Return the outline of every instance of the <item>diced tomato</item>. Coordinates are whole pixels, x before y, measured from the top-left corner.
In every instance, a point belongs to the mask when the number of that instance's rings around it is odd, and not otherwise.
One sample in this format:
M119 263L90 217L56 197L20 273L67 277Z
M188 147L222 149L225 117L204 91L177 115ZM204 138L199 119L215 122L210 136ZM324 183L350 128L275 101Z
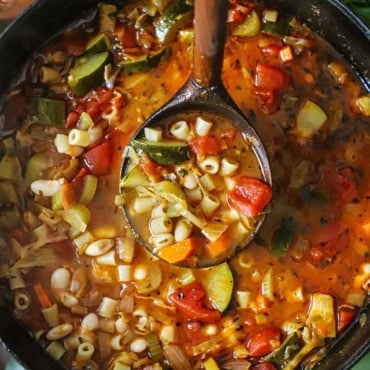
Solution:
M107 140L100 144L87 151L83 156L83 160L85 165L93 175L97 176L101 176L108 175L110 172L112 164L112 160L113 156L114 148L111 141Z
M349 239L348 234L346 231L346 227L341 220L333 219L328 219L321 222L317 225L312 225L312 231L311 242L312 246L309 253L310 260L315 263L319 263L325 260L333 257L339 251L344 249L348 245Z
M330 197L333 203L340 206L346 204L350 202L358 196L358 191L355 174L352 168L348 167L337 169L331 166L327 165L322 165L319 169L323 183L324 187L326 187L328 191Z
M251 369L252 370L275 370L277 369L275 365L273 363L269 362L265 362L254 365Z
M221 317L221 313L217 310L210 308L206 307L204 303L205 293L203 288L200 283L195 282L180 288L175 292L171 294L168 298L170 304L174 305L181 314L186 318L192 320L197 320L201 322L208 323L213 323L219 321Z
M195 153L198 158L203 158L207 155L215 155L219 153L222 149L222 144L219 138L218 138L214 136L206 135L208 136L198 136L193 138L189 140L190 149Z
M148 155L143 155L141 160L140 162L140 166L141 168L147 176L157 182L161 180L164 173L167 172L166 167L158 164L150 159Z
M274 90L269 89L265 89L257 87L255 87L255 88L253 91L254 94L259 97L262 102L268 106L273 106L276 102L276 94Z
M257 216L270 201L272 197L272 192L271 187L262 181L258 179L253 178L246 176L241 176L237 181L237 183L235 187L228 196L227 199L229 206L236 209L244 215L248 217L253 217Z
M71 129L75 127L76 127L77 124L80 117L80 113L76 112L78 111L72 110L68 115L66 121L66 127L67 129Z
M290 80L289 75L283 70L275 66L263 62L259 62L256 67L255 77L254 82L255 86L263 89L270 90L284 90L288 88Z
M123 48L124 47L128 48L135 47L137 44L137 31L135 27L136 26L126 25L121 25L117 27L116 26L115 33L116 37Z
M355 315L356 311L352 307L342 306L338 308L337 317L337 327L338 331L341 331L345 329L350 323L353 319Z
M281 331L279 328L271 327L260 327L249 336L246 341L246 347L250 355L250 356L257 357L263 356L271 352L276 348L280 346L281 342Z

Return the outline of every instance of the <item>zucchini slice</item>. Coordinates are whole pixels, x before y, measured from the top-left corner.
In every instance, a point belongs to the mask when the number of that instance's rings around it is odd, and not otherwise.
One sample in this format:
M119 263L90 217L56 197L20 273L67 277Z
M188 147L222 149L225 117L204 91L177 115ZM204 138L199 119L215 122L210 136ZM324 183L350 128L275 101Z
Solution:
M241 24L236 27L233 32L233 35L245 37L257 35L260 32L261 28L261 21L259 16L255 10L253 10L247 17L245 21Z
M122 179L120 183L120 187L123 188L135 188L138 186L149 186L150 184L149 180L142 170L141 170L140 166L136 166L130 170Z
M164 48L160 50L134 59L120 61L118 64L119 68L120 66L126 74L131 74L136 73L145 72L155 67L168 57L170 48Z
M221 312L225 311L229 304L231 300L233 291L234 281L233 275L228 263L225 262L221 264L210 268L202 269L195 273L199 273L199 279L201 283L204 288L209 299L213 306Z
M173 40L178 30L187 24L192 18L193 6L185 0L176 0L171 4L167 7L155 24L155 30L156 36L159 42L164 43L169 42Z
M171 140L163 140L155 142L141 138L133 140L132 145L136 152L142 151L148 155L153 161L159 164L168 165L180 163L184 162L190 159L190 152L188 144L184 142L175 141Z
M98 53L102 52L107 51L111 48L111 43L108 37L103 33L99 33L89 40L87 44L85 49L85 53Z
M103 82L104 72L104 66L108 63L109 53L107 52L101 52L103 53L90 54L80 57L76 62L74 66L70 71L68 78L68 83L72 91L75 95L80 96L84 95L88 92L94 88L98 86Z

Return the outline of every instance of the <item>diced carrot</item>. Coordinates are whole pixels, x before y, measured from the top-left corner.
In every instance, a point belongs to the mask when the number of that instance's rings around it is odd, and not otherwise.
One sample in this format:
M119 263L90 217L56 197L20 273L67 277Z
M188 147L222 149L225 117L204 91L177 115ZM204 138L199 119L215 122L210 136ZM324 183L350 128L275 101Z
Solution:
M279 54L281 61L285 63L286 62L292 61L294 59L294 55L291 47L290 46L286 46L280 50Z
M61 199L64 210L69 210L72 206L76 204L76 193L73 184L68 182L66 182L61 185L60 189L61 195Z
M158 256L163 259L169 263L177 263L183 261L190 256L191 256L195 249L196 245L196 238L191 237L176 243L172 245L166 246L161 248L158 253Z
M205 245L205 251L207 255L211 258L213 258L217 257L226 251L227 251L230 246L230 240L227 235L224 232L218 239Z
M42 309L46 309L52 306L52 303L47 294L45 291L44 287L40 284L37 284L33 286L33 289L39 301L42 308Z

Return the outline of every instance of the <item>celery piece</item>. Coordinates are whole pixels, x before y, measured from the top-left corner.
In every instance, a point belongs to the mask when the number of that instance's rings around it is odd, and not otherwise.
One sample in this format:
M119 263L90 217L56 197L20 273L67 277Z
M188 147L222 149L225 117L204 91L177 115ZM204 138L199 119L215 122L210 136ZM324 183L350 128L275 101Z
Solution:
M91 218L90 210L86 206L82 204L78 204L65 211L61 211L61 217L67 222L71 225L70 234L69 232L71 238L74 238L86 230Z
M261 28L261 21L259 16L255 10L253 10L246 18L244 22L236 27L233 32L233 35L238 36L246 37L250 36L254 36L258 34L260 32Z
M63 210L63 206L62 201L61 192L60 190L58 191L52 195L51 200L51 204L52 210Z
M321 107L315 103L309 100L307 100L303 105L299 111L297 117L296 128L295 130L298 135L303 138L309 138L314 134L323 126L327 119L327 115Z
M4 182L0 182L0 204L16 204L18 207L20 204L19 198L14 185L10 183Z
M20 169L21 171L20 165L18 160L15 156L11 155L5 155L1 158L0 163L0 179L15 181L18 177L20 174Z
M42 124L56 126L61 126L65 124L66 112L66 106L65 101L56 99L52 99L40 97L37 97L33 99L31 108L37 118L37 122Z
M220 369L218 365L214 359L215 358L209 357L203 364L203 366L205 370L218 370Z
M26 165L25 174L25 181L28 185L29 184L35 180L39 179L42 175L43 171L47 169L50 165L50 161L48 155L45 153L39 152L41 153L35 153L28 161Z
M150 355L150 356L153 360L157 362L161 362L163 359L163 353L162 349L161 344L156 334L152 333L151 333L145 336L145 338L149 349Z
M89 174L84 177L84 179L83 186L79 202L83 204L86 204L90 202L93 198L96 192L97 186L98 181L96 176L94 176Z
M111 4L101 3L99 6L99 31L102 33L108 34L108 35L113 33L115 28L116 20L117 7L115 5Z

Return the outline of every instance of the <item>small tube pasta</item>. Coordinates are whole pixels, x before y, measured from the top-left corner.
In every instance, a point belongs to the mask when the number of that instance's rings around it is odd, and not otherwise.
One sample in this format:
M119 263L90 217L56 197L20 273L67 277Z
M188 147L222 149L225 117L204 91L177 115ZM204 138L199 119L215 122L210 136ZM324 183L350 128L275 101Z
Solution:
M99 329L107 333L113 334L115 331L115 321L112 319L103 319L99 321Z
M116 255L114 250L111 251L105 254L101 255L96 258L96 260L100 265L115 266L116 264L116 260L115 255Z
M113 336L111 340L111 346L113 350L122 351L124 349L123 336L120 334Z
M151 210L153 207L155 203L155 199L152 197L136 197L134 201L133 206L134 211L138 214L142 214L147 212Z
M118 265L117 267L118 281L123 282L128 282L132 280L132 266L130 265Z
M197 178L195 174L192 171L184 176L183 185L185 188L191 190L196 188L198 184Z
M153 128L149 127L145 127L144 130L144 134L145 138L149 141L156 142L160 141L162 138L162 130L160 129Z
M103 135L103 131L101 127L99 126L93 126L88 129L89 141L90 145L95 143L96 142L100 139L101 139Z
M180 140L185 140L189 137L190 133L190 129L187 123L188 122L181 120L183 121L178 121L173 124L170 129L170 133L176 138Z
M221 161L220 174L222 176L230 176L234 174L237 170L239 167L239 163L230 159L226 158L223 158Z
M122 261L126 263L131 263L134 256L135 246L135 241L133 237L129 237L128 236L124 237L120 237L116 239L116 248L118 256L118 258Z
M172 221L170 218L166 217L158 217L156 218L152 218L149 225L152 235L158 235L166 233L170 233L172 230Z
M200 188L201 187L197 187L197 188L189 190L185 190L186 198L187 196L188 201L193 202L199 202L202 198L202 192Z
M63 344L66 350L76 350L80 344L81 344L80 339L77 335L70 335L64 339Z
M56 341L53 341L47 346L45 350L53 359L57 361L61 359L65 353L66 351L63 345L60 343Z
M15 267L10 267L9 270L9 286L11 290L19 289L20 288L24 288L26 285L24 280L19 269Z
M68 140L68 136L63 134L57 134L54 140L54 144L59 154L60 153L67 153L70 149L70 145Z
M173 325L163 325L159 333L159 337L162 343L169 344L175 342L177 338L176 337L176 327Z
M30 306L31 301L29 295L24 292L18 291L16 291L14 297L14 304L17 310L23 311L27 310Z
M202 117L198 116L195 123L195 131L198 136L204 136L208 135L213 125L213 123L205 120Z
M57 325L58 325L59 319L59 314L58 305L54 303L53 305L47 308L43 309L41 309L41 312L46 322L48 323L49 327L53 327Z
M217 209L220 205L220 200L215 197L216 196L211 195L207 195L203 197L200 203L201 208L204 214L208 217L212 215Z
M84 130L80 130L75 128L69 132L68 139L68 143L71 145L75 146L87 147L90 143L90 137L88 132Z
M50 331L46 334L46 338L51 341L58 340L65 337L70 334L73 330L73 325L68 323L63 323L49 330Z
M211 174L215 174L219 171L220 165L220 161L218 157L216 156L208 156L202 161L198 163L198 166L205 172Z
M76 361L81 362L85 362L91 359L92 356L95 350L95 348L93 344L88 342L83 342L85 343L82 343L78 346L76 356Z
M116 309L118 305L118 301L108 297L103 297L99 307L98 306L97 312L100 316L108 318L112 318L114 316Z
M177 222L174 229L174 237L176 242L182 241L186 239L190 236L192 230L192 226L190 222L184 219L181 219L177 221Z
M164 234L157 235L153 235L151 238L151 241L154 247L156 248L160 248L166 246L172 245L174 242L174 237L172 234L168 233L164 233Z
M59 72L55 69L50 67L44 66L43 65L40 69L40 82L43 83L47 84L59 82L61 81L61 76Z

